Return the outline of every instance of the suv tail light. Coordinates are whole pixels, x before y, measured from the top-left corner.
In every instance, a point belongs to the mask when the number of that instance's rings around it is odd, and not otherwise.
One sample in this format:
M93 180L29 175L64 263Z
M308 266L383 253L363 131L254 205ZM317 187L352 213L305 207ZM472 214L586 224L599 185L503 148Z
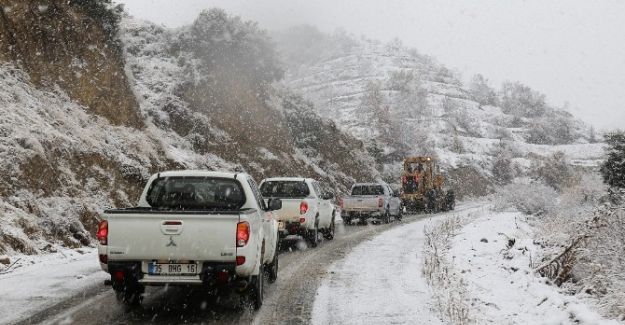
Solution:
M382 198L378 198L378 207L382 207L383 205L383 200Z
M306 214L306 211L307 213L309 207L307 202L306 201L302 201L300 204L300 214Z
M236 243L237 247L244 247L248 243L250 236L250 227L248 222L240 222L237 224L236 239Z
M98 230L96 236L98 240L101 245L107 245L108 243L108 221L104 220L99 223Z

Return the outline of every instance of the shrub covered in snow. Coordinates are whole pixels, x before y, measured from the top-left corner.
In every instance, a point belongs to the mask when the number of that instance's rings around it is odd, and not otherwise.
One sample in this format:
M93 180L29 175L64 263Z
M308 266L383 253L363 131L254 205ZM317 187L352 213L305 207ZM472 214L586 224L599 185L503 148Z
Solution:
M513 208L526 214L537 215L543 215L553 210L557 203L558 195L554 189L548 186L538 182L530 182L528 183L513 183L505 186L500 189L495 196L495 209L501 211Z
M620 131L611 133L605 135L605 140L608 145L606 161L601 165L601 173L605 182L610 186L618 188L625 189L625 132Z

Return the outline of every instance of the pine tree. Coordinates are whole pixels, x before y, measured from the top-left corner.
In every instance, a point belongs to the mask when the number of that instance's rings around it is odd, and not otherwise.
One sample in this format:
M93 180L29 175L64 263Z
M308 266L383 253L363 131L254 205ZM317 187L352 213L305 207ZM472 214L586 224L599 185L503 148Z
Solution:
M614 188L625 189L625 132L621 131L616 131L605 135L604 137L608 147L606 151L607 155L607 159L601 166L600 171L606 184Z

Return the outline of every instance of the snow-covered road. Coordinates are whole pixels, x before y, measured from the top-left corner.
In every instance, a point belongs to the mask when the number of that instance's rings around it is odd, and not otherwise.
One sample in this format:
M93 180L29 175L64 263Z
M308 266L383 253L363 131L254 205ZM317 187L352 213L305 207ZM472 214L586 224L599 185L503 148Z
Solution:
M349 255L329 267L327 276L319 288L313 309L312 324L443 324L434 302L431 291L422 274L423 261L422 255L425 238L424 227L434 224L441 218L452 214L465 215L482 205L477 204L466 207L458 211L426 218L391 229L374 238L355 247Z

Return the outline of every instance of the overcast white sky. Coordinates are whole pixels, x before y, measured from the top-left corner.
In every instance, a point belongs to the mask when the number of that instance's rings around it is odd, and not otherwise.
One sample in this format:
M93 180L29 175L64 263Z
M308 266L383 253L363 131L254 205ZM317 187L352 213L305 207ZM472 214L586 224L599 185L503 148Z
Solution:
M131 15L169 26L175 27L191 23L202 9L220 7L245 19L258 21L263 28L273 30L304 23L315 25L320 29L326 31L342 28L349 32L383 40L399 38L408 46L417 48L419 52L433 56L450 68L459 70L467 80L473 73L483 73L497 89L503 80L518 80L546 94L551 105L561 106L568 100L571 112L600 128L625 128L625 1L569 0L548 1L542 0L470 0L466 1L446 0L206 0L116 0L124 4Z

